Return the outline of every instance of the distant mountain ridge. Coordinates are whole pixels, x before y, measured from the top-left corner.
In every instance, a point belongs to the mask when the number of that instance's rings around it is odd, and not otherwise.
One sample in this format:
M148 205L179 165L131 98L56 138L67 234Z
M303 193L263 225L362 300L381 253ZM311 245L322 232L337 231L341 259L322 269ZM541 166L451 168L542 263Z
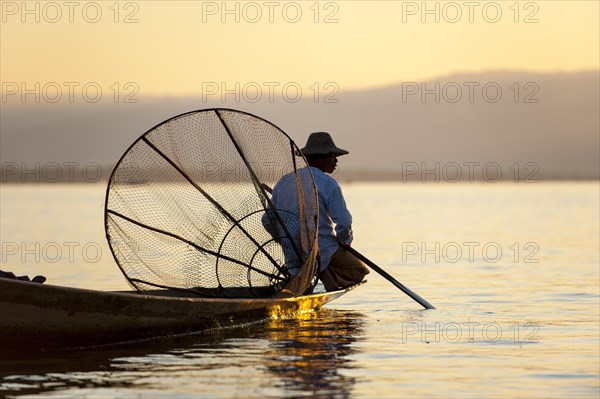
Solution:
M429 179L453 180L459 172L463 181L471 171L480 179L493 179L495 170L501 168L504 178L530 176L538 178L600 179L600 86L599 71L568 73L539 73L504 71L491 71L474 74L456 74L424 82L403 82L386 87L359 91L338 91L329 97L337 103L325 102L325 95L315 99L312 93L307 93L296 103L279 97L270 102L266 95L259 102L234 101L230 95L225 103L213 97L203 102L201 97L140 97L137 104L103 102L95 103L22 103L13 99L3 102L0 113L0 155L3 168L3 182L22 178L21 172L14 172L14 168L42 168L50 162L66 168L82 168L90 164L110 168L137 137L166 118L191 110L214 107L234 108L253 113L278 125L302 147L311 131L330 131L339 147L347 148L351 154L340 159L340 177L418 180Z

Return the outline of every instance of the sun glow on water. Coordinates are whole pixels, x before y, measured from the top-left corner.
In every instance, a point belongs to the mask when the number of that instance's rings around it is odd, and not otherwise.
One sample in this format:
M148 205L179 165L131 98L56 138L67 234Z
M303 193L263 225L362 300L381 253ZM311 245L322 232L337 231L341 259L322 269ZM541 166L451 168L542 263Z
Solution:
M554 182L530 184L405 184L358 183L342 185L348 205L354 216L355 248L438 308L427 312L373 271L367 283L317 312L299 314L296 319L275 319L267 323L159 343L77 355L65 370L64 359L47 358L35 373L24 363L0 364L4 377L2 387L11 392L40 392L47 396L60 396L86 384L77 394L102 395L165 395L183 398L203 394L226 397L243 393L247 397L289 397L296 394L329 393L355 397L404 397L431 396L472 397L595 397L598 391L598 240L599 194L597 182ZM27 249L39 241L42 247L49 242L96 242L104 248L100 259L90 263L76 250L73 263L65 256L53 263L43 258L35 263L29 255L3 253L3 268L19 274L44 274L52 284L102 289L124 289L126 285L105 245L102 227L103 185L35 186L4 186L2 190L2 242L25 243ZM464 251L458 259L449 247Z

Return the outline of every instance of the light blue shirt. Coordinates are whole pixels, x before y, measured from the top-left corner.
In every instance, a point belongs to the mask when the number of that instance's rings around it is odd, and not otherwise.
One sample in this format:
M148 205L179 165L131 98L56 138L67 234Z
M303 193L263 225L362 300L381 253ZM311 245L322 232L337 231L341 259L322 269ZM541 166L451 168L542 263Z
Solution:
M283 176L273 188L271 199L275 212L266 211L262 217L262 224L267 231L281 246L285 259L285 264L288 271L293 275L297 274L307 258L317 231L315 224L317 213L317 205L314 201L315 189L312 175L308 168L304 167Z
M321 271L325 270L329 264L333 255L337 250L340 243L346 245L350 245L353 239L352 224L352 216L348 210L339 184L336 180L319 169L315 167L310 167L318 190L319 210L318 243L321 256Z

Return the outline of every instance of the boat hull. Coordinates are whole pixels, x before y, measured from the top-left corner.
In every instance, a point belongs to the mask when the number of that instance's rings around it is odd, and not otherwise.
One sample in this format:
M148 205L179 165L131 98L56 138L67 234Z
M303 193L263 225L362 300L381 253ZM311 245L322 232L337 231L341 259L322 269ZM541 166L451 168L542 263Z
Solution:
M0 278L0 336L3 346L16 342L26 342L29 347L76 347L142 340L154 337L188 333L238 325L269 318L291 317L296 314L312 311L339 297L354 287L339 291L287 298L226 299L154 295L147 295L135 292L108 292L32 283Z

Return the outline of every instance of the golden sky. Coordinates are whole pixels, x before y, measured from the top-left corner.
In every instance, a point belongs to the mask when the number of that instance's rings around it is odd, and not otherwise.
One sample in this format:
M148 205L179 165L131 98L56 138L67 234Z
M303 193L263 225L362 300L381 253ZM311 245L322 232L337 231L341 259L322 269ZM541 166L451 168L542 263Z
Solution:
M350 90L410 81L420 81L459 72L473 72L503 69L547 72L599 69L599 1L507 1L320 1L258 1L254 2L220 1L114 1L78 2L2 1L1 52L1 79L5 90L7 82L27 85L72 82L98 82L103 88L134 81L141 95L198 95L210 83L228 85L255 83L264 88L294 82L304 88L334 82L340 90Z

